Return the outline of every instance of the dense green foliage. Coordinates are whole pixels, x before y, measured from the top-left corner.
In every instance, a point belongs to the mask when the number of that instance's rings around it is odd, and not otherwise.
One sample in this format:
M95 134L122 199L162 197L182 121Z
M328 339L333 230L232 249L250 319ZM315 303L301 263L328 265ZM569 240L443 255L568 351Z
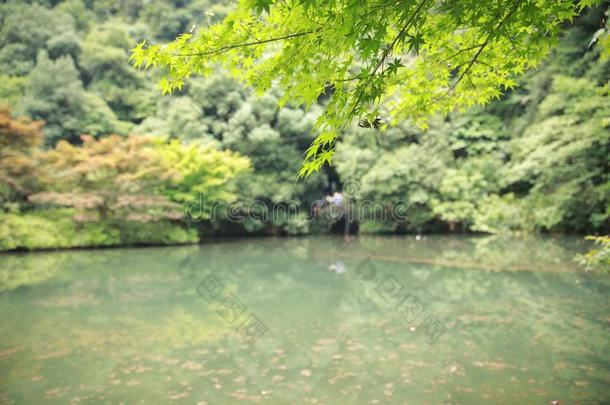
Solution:
M354 114L371 120L377 114L386 121L393 102L407 103L409 111L396 112L397 121L376 129L347 124L333 144L336 149L332 165L310 175L306 181L295 181L305 152L315 137L316 122L327 120L329 110L345 113L336 103L349 103L365 81L384 79L383 90L406 91L395 83L434 62L446 50L447 42L429 42L449 27L421 31L421 37L402 38L392 56L417 46L420 56L437 50L430 60L408 55L394 73L389 64L373 74L370 66L396 30L373 30L396 19L395 9L385 17L376 12L370 15L370 38L365 41L360 32L352 32L359 53L367 51L357 68L369 74L331 87L327 70L337 67L323 57L341 26L325 31L320 50L306 70L287 72L296 64L277 65L274 58L247 82L267 91L260 96L231 77L241 73L206 63L208 77L194 77L172 95L161 96L155 85L163 76L162 70L139 71L128 65L129 48L145 39L159 45L191 30L195 34L185 47L196 45L206 29L229 14L231 7L211 0L189 1L10 1L0 4L0 98L11 107L0 114L0 249L194 242L203 236L223 234L298 234L329 231L327 219L308 220L311 203L342 189L357 209L371 203L387 213L401 200L406 216L360 219L360 232L478 231L496 233L511 231L609 232L610 85L610 62L599 55L609 44L604 16L608 3L584 12L563 28L559 45L540 67L515 80L518 66L498 66L498 77L482 78L507 44L505 38L489 44L469 73L476 86L465 77L447 97L445 107L420 108L427 92L457 79L460 70L433 78L411 76L424 82L415 99L387 97L376 109L369 99L375 86L365 86L362 107ZM544 46L514 56L523 69L536 62L552 43L540 38ZM453 106L487 101L499 94L497 83L515 86L498 100L463 111L453 111ZM268 68L301 80L270 86ZM230 204L242 220L232 222L225 211L212 212L209 203ZM246 26L259 24L255 14L232 33L236 41L247 37ZM289 19L278 21L277 32L306 22ZM312 50L315 36L287 42ZM464 46L487 32L483 27L474 36L454 39ZM523 25L525 9L520 8L512 29ZM435 110L448 116L433 115L423 128L420 118ZM565 6L567 16L568 2L554 2L545 13ZM490 8L480 18L487 19L503 10ZM298 49L267 48L289 56ZM192 61L204 66L201 58L182 58L175 62ZM246 49L222 55L233 58ZM486 87L477 99L471 92ZM463 52L464 61L475 52ZM297 206L296 215L285 214ZM475 3L464 2L464 11ZM350 65L343 75L354 73ZM308 100L309 108L297 104Z
M586 48L599 21L599 14L592 13L577 20L577 25L569 30L551 59L540 69L527 74L516 89L484 109L474 108L464 113L451 113L448 118L432 120L427 132L408 125L391 128L376 137L369 131L361 130L348 134L337 147L336 166L341 178L360 178L365 199L376 195L388 200L404 197L422 215L417 218L427 222L438 218L452 227L459 224L462 228L488 232L519 230L607 231L610 212L610 181L609 174L610 138L610 100L606 88L610 74L609 59L599 58L599 50Z
M596 246L583 255L578 255L576 259L587 270L598 270L606 272L610 272L610 237L606 236L588 236L586 239L594 241Z
M512 89L515 85L514 76L538 65L549 52L564 22L571 19L586 7L599 3L594 0L538 0L522 1L488 0L482 3L478 0L458 1L411 0L388 2L373 0L292 0L284 1L262 0L241 0L224 20L193 33L184 33L168 45L142 41L133 50L132 58L137 67L163 66L168 71L160 83L164 92L181 89L191 75L211 75L215 63L224 66L236 77L262 93L276 86L285 91L280 103L313 105L321 93L330 92L330 99L317 123L319 134L308 150L300 176L306 177L332 159L337 138L343 128L355 118L361 119L365 125L387 121L397 123L408 119L424 127L428 117L436 113L448 114L456 109L486 103L500 95L500 89Z
M199 192L219 201L230 201L234 199L234 179L241 173L250 170L250 160L229 151L222 151L195 143L184 145L174 141L167 142L149 137L112 135L98 139L83 135L81 145L75 146L61 139L52 149L39 149L43 137L39 122L32 122L24 118L11 119L9 110L5 109L0 112L0 144L5 145L0 156L0 174L4 180L0 196L3 210L0 214L0 249L66 247L197 242L197 229L185 227L180 221L184 216L182 205L191 192Z

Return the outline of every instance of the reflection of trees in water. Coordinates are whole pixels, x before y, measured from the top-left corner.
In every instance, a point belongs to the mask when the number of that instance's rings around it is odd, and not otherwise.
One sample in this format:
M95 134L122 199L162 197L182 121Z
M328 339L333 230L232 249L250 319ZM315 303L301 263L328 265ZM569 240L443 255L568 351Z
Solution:
M544 240L538 246L535 240L516 241L496 239L488 239L481 243L473 243L467 240L455 242L448 247L449 252L439 249L438 254L458 261L457 267L414 264L410 260L394 261L375 260L377 250L372 255L373 261L381 274L395 274L402 284L411 288L432 311L450 324L449 338L456 344L447 346L435 345L434 350L443 351L448 358L455 355L454 348L466 340L476 347L477 353L470 353L460 361L470 364L472 358L479 358L480 367L500 367L509 371L523 369L529 372L534 368L544 364L551 368L558 364L568 364L575 372L557 374L555 370L540 370L546 375L573 385L573 379L602 381L607 365L607 356L600 356L600 349L607 353L610 348L604 338L608 320L600 320L590 315L597 313L610 313L610 304L599 305L606 301L610 284L598 278L590 279L579 272L565 271L573 268L571 264L562 268L556 265L558 258L573 256L573 250L554 240ZM368 306L377 305L384 307L374 289L366 289L362 284L346 282L345 289L351 289L354 297L344 294L339 309L345 319L351 319L354 329L370 328L374 321L385 315L390 318L394 315L390 309L365 316ZM465 259L502 264L489 270L460 268L459 261ZM539 250L545 251L533 258L534 264L531 271L521 268L516 271L497 271L496 268L509 268L526 260ZM547 377L541 377L538 386L553 386L556 382ZM458 251L465 246L466 253ZM419 253L414 250L406 253Z
M201 372L227 370L216 374L227 393L246 387L249 394L273 389L273 397L295 402L310 394L323 401L330 396L361 404L375 398L387 403L385 384L394 382L395 397L404 397L402 381L413 380L408 388L413 395L438 388L449 363L465 374L467 387L479 373L494 373L505 381L514 375L522 382L532 373L541 373L533 389L582 380L594 384L589 392L596 393L608 369L607 317L610 309L607 299L610 283L596 274L556 271L555 258L572 256L572 248L554 240L512 240L481 238L377 238L360 237L343 245L332 238L260 239L189 247L66 252L0 256L0 270L4 291L26 286L38 286L27 291L33 303L67 298L72 310L61 317L49 317L36 325L49 333L37 336L39 351L48 339L73 347L95 347L101 354L119 345L132 353L148 352L145 357L177 358L181 362L191 361L202 365ZM254 346L249 346L195 291L204 274L214 274L232 291L270 328ZM422 335L413 334L375 289L386 275L392 275L421 301L426 311L440 318L449 328L446 335L429 347ZM367 282L355 270L368 254L378 273ZM177 265L190 256L196 270L192 279L181 279ZM532 254L535 271L497 271L505 264L508 269L527 261ZM443 260L457 265L428 265L411 259ZM482 379L482 387L493 393L498 387L494 379ZM77 293L97 299L95 306L77 300ZM23 278L6 282L14 269L21 270ZM331 272L328 267L340 261L345 271ZM463 262L483 263L480 268L461 268ZM379 260L374 256L393 256L401 260ZM219 392L207 386L201 389L213 394ZM24 325L35 318L24 316ZM234 380L244 377L244 384Z
M583 242L575 237L512 237L490 236L483 237L469 236L433 236L420 236L419 240L412 236L380 236L360 237L357 254L364 256L368 255L377 260L411 263L470 269L546 271L568 271L578 269L573 260L574 255L585 248Z
M63 260L61 256L56 254L42 253L24 254L4 255L0 256L0 293L15 290L21 287L33 286L44 282L56 276L60 271Z
M71 269L80 274L98 271L101 278L107 268L121 268L127 271L138 266L138 260L149 261L150 254L160 259L159 264L171 272L173 268L168 268L166 257L181 257L194 254L200 266L211 270L224 268L226 264L231 264L240 276L252 270L267 266L265 271L256 271L257 277L272 278L290 271L302 272L307 267L300 263L293 264L291 260L324 258L333 257L338 260L348 258L362 259L370 255L375 261L393 261L397 263L416 263L447 266L516 270L571 270L575 268L572 259L576 251L584 248L579 240L568 238L435 237L429 236L418 241L411 237L360 237L346 245L345 249L337 250L341 244L332 238L261 239L223 243L210 243L201 247L190 247L129 250L127 256L124 249L87 251L42 253L19 255L5 255L0 260L0 289L5 290L40 282L54 275L58 266L62 267L61 275L66 275L64 270ZM249 257L236 264L231 252L237 248L241 257Z
M552 368L565 366L578 371L579 379L598 378L603 368L595 367L595 371L582 372L592 363L602 365L607 358L583 348L589 345L608 351L606 325L596 322L593 314L608 313L610 309L604 294L596 293L578 283L580 274L562 273L455 271L447 269L438 269L442 282L437 283L436 296L443 303L438 307L444 307L448 317L455 320L453 338L473 340L479 352L478 358L490 362L501 360L511 367L524 368L528 373L545 364L550 370L540 370L546 377L540 377L541 386L554 384L550 377L572 384L576 378L574 373L560 372Z

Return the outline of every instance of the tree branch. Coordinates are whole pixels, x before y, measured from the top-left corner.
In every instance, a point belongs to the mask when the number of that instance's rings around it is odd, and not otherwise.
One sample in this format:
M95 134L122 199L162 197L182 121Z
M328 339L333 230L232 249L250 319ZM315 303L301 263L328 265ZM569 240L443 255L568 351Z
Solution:
M399 32L388 47L383 52L380 59L375 67L368 77L360 91L351 111L350 112L347 118L349 119L354 113L366 89L370 83L370 78L376 75L377 72L387 57L394 48L398 42L406 33L408 29L410 29L415 19L423 7L429 0L422 0L419 4L414 12L408 19ZM343 124L346 125L347 122Z
M503 26L508 20L518 9L522 0L520 0L515 3L515 7L503 18L493 31L489 34L484 42L480 47L471 60L464 71L462 71L456 82L453 83L449 90L450 91L454 90L461 81L469 71L477 60L478 58L486 47L491 41L495 37L503 30Z
M260 45L268 43L281 41L304 36L319 32L325 28L318 28L318 29L301 32L297 33L289 34L283 36L249 42L242 43L238 44L227 45L213 50L202 52L198 52L179 54L172 54L172 56L190 57L191 56L201 56L218 55L233 49L245 47L254 46Z
M415 11L410 17L394 39L393 41L384 52L377 65L373 71L370 76L374 76L379 68L401 38L405 35L407 30L411 27L415 19L425 4L429 0L422 0Z

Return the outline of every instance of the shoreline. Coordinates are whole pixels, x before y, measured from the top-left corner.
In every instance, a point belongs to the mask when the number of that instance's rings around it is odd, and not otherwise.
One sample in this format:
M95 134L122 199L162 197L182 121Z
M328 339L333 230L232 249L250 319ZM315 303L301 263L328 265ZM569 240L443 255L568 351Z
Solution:
M251 234L204 237L197 242L189 243L171 243L165 244L147 243L128 245L107 245L39 248L33 249L20 248L7 250L0 250L0 257L3 255L16 255L32 253L77 251L92 250L90 251L106 250L129 249L140 249L170 247L199 246L199 245L219 243L236 242L243 240L266 239L295 239L325 237L341 238L347 235L327 233L319 233L321 234L283 235ZM500 238L523 239L531 237L547 239L547 238L570 237L575 238L586 243L584 239L587 234L573 233L561 233L557 232L547 233L530 233L520 232L496 234L477 232L461 232L459 233L363 233L349 236L356 239L360 236L389 238L413 236L420 235L424 237L482 238L496 237Z

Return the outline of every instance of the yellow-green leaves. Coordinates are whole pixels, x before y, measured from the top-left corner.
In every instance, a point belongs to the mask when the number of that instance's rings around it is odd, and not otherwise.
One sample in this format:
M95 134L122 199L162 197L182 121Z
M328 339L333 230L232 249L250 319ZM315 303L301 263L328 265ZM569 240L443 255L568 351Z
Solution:
M132 50L132 59L137 67L162 66L167 73L161 84L163 93L182 88L185 80L194 75L206 75L216 64L224 67L237 79L251 86L260 93L276 85L285 93L280 102L308 106L316 102L325 89L333 90L325 112L317 124L318 137L306 153L299 176L305 177L331 161L336 139L346 125L356 119L374 120L380 113L379 105L384 105L384 122L411 120L424 128L430 115L487 103L515 84L514 77L539 64L552 48L562 22L569 20L583 7L598 3L592 0L577 2L570 0L469 0L455 1L409 0L394 2L375 0L290 0L279 2L268 0L242 0L224 20L193 35L185 33L166 46L139 44Z

